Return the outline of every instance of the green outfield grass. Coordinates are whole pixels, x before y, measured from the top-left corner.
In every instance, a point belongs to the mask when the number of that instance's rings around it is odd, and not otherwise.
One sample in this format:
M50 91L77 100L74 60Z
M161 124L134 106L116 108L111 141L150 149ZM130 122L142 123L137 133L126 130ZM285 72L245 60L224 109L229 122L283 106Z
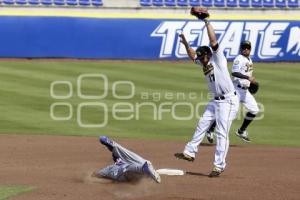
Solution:
M0 75L1 93L0 104L2 114L0 124L0 133L7 134L39 134L95 136L103 134L121 137L148 138L183 140L189 140L198 121L195 116L191 119L181 121L174 119L169 111L176 102L185 102L194 105L200 102L204 103L208 101L207 94L207 84L199 67L189 62L166 62L98 61L92 62L70 61L0 61ZM299 121L300 115L298 111L300 99L300 89L297 85L300 81L300 63L256 63L254 74L260 84L260 90L256 97L258 102L264 105L264 118L253 123L249 129L253 144L268 144L284 146L300 146ZM77 79L79 75L95 73L107 75L109 92L104 100L87 100L79 98L77 90ZM77 109L81 103L101 103L108 106L108 124L102 128L84 128L79 126L77 122ZM112 108L120 103L127 103L121 108L129 110L128 103L132 104L134 111L138 109L137 105L147 102L163 109L162 120L154 120L154 110L150 105L140 107L139 117L136 112L128 113L116 113L120 117L133 117L134 119L124 121L113 119ZM50 94L50 86L53 81L68 81L72 83L73 96L67 99L53 99ZM55 102L72 104L73 114L70 120L62 121L55 121L50 116L50 107ZM104 119L103 115L104 111L98 106L91 106L82 108L81 119L84 124L101 123ZM84 95L92 95L103 94L104 83L98 78L83 79L81 88ZM117 100L113 94L113 85L116 86L115 91L118 95L130 95L132 91L130 86L115 81L132 81L135 89L133 98L125 100ZM55 117L67 117L69 109L65 106L57 106L54 110ZM231 131L231 142L236 144L242 142L234 135L234 131L240 124L242 119L234 121ZM68 87L64 85L56 85L53 92L57 95L68 95ZM187 116L190 112L187 106L177 106L175 110L177 116ZM162 96L167 95L165 98L157 99L158 93ZM186 98L189 93L193 93L192 98ZM152 94L156 98L150 97L145 94ZM200 110L201 115L204 106ZM174 97L180 93L178 98Z
M31 191L32 190L34 189L32 187L22 186L0 186L0 200L4 200L9 198L10 197L15 196L22 193Z

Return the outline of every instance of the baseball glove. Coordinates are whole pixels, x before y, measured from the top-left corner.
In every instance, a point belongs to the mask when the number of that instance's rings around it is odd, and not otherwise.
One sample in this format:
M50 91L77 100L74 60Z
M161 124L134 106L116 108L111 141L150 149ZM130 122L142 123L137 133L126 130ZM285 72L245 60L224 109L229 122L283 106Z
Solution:
M191 14L192 15L198 18L199 19L203 20L204 19L208 18L209 16L209 14L207 8L199 7L192 7L190 12Z
M259 88L259 83L257 82L253 83L251 83L248 89L251 94L256 94Z

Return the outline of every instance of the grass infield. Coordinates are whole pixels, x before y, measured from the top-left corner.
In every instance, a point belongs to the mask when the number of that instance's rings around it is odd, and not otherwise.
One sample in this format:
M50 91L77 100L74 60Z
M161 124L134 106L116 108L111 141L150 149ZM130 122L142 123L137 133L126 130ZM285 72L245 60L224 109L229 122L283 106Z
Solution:
M15 196L22 193L31 191L32 190L34 189L32 187L22 186L0 186L0 200L5 200L9 198L10 197Z
M0 61L0 90L1 94L0 103L2 114L0 122L0 134L36 134L97 136L103 134L111 136L156 139L179 140L190 140L198 120L195 115L197 105L200 101L201 105L197 111L201 115L208 100L208 94L207 85L202 71L198 66L188 62L157 62L135 61L76 61L54 60L47 61L40 60ZM260 90L255 96L258 102L264 107L262 119L253 122L248 129L253 144L268 144L282 146L291 146L300 147L299 122L300 115L298 111L300 98L300 89L297 84L300 80L300 63L255 63L254 74L260 84ZM233 134L242 122L242 113L238 120L234 121L230 133L231 144L237 144L242 142ZM102 73L101 77L85 77L81 78L80 92L78 92L78 77L85 74L93 74L97 76ZM84 125L103 124L107 116L107 124L103 127L80 127L78 120ZM102 99L84 99L80 97L102 95L106 97ZM180 118L192 116L189 120L176 120L172 114L172 108L175 115ZM54 81L63 81L53 85L53 92L51 96L50 88ZM53 120L53 116L57 118L70 118L67 120ZM128 118L130 120L117 120L116 117ZM65 99L52 98L56 96L69 97ZM107 85L104 84L103 74L107 79ZM118 99L117 96L128 97L128 99ZM53 109L52 118L50 114L51 105ZM154 107L157 112L161 111L160 115L154 112ZM130 81L125 83L117 81Z

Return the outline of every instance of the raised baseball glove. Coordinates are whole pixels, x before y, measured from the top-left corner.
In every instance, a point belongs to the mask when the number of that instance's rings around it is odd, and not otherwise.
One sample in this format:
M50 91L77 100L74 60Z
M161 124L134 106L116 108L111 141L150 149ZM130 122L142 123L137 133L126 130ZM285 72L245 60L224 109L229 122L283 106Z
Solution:
M250 83L250 85L248 89L251 94L256 94L259 88L259 83L257 82L253 83Z
M197 17L197 18L202 20L208 18L209 16L209 14L207 8L199 7L192 7L190 12L191 14L192 15Z

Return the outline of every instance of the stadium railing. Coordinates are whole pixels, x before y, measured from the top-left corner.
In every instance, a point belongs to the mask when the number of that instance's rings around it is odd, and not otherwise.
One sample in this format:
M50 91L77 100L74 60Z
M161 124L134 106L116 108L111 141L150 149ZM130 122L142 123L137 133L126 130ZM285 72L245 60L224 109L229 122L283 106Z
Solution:
M84 7L88 6L95 7L99 7L103 6L103 1L101 0L0 0L0 4L3 6L16 6L20 5L25 6L46 6L65 7L73 7L80 6Z
M232 7L249 8L253 7L254 8L262 8L266 9L271 8L299 8L299 0L140 0L140 5L143 7L176 7L197 6L212 7L221 8Z
M300 9L299 4L299 0L135 0L137 7L154 8L184 8L190 6L197 6L221 8L245 8L270 9L274 8L281 9ZM104 4L105 0L0 0L0 6L42 6L65 7L110 7ZM109 4L108 0L106 3Z

